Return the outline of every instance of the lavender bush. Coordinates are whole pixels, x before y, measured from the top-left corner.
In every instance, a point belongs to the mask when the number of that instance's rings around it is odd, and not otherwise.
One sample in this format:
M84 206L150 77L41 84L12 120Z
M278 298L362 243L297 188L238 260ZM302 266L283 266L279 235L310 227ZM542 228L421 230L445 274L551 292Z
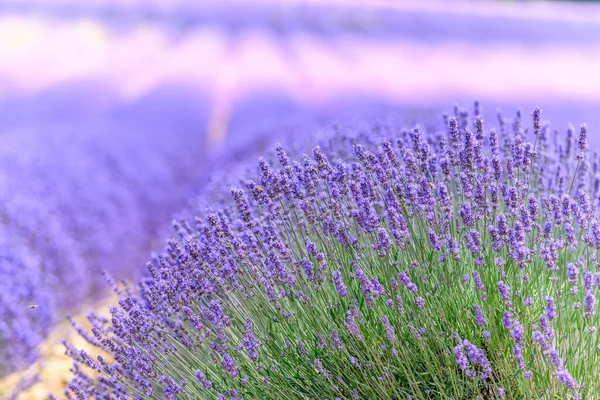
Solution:
M378 122L362 135L337 129L307 155L289 156L281 146L226 193L220 191L197 202L198 206L174 224L178 235L148 265L150 276L140 282L137 296L128 288L114 286L122 297L110 320L91 315L92 333L81 332L103 354L96 358L65 343L74 362L74 377L65 393L83 399L395 399L597 398L600 388L596 375L600 353L597 306L600 227L598 208L600 181L598 153L588 154L586 125L561 135L542 120L540 108L533 111L533 128L524 128L520 113L510 121L500 114L497 129L486 129L477 107L472 122L467 112L456 108L453 116L444 117L445 131L402 130L392 124Z

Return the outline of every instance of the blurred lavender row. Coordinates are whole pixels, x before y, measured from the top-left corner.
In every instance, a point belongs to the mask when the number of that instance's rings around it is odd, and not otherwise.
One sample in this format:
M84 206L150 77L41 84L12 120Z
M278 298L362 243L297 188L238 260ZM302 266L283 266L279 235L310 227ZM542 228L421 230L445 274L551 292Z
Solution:
M169 219L170 213L182 205L190 194L190 187L198 187L203 170L205 135L199 123L185 122L173 115L173 123L164 125L152 120L151 115L139 115L151 111L148 107L135 110L87 118L84 122L75 118L34 119L28 123L6 123L0 138L0 280L6 290L0 291L0 376L28 365L36 356L35 348L56 321L103 293L107 287L101 272L105 268L113 277L135 279L160 229Z
M198 27L211 27L231 33L240 33L252 29L261 29L275 35L297 32L307 32L324 38L353 35L379 39L405 37L420 41L446 41L463 40L484 43L499 42L571 44L575 41L595 42L600 34L598 6L593 4L581 5L576 9L570 5L542 2L538 4L500 5L492 2L453 1L451 6L444 2L420 2L396 0L367 2L348 0L306 2L295 0L276 1L254 0L251 7L246 7L244 1L215 1L165 0L153 1L89 0L84 2L72 0L6 0L0 7L0 11L31 14L37 13L56 18L68 19L92 17L116 26L138 21L143 21L181 32ZM562 29L556 29L556 24L562 20ZM578 23L567 22L575 17ZM511 30L506 29L507 24L511 24Z

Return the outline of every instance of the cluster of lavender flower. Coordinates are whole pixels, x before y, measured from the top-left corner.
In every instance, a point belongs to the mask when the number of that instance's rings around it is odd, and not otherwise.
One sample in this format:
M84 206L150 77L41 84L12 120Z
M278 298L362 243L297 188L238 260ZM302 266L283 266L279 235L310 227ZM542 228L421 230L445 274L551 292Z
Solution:
M0 377L29 365L37 356L37 346L55 322L64 320L64 313L77 310L82 303L105 291L106 283L101 274L101 269L107 269L117 277L138 277L130 266L143 264L162 223L188 199L190 186L197 186L198 160L205 143L202 134L194 137L185 132L176 135L169 132L132 130L128 133L82 132L62 127L52 131L18 130L3 133L0 150L0 276L4 288L0 293Z
M279 146L227 193L218 190L174 223L177 234L148 264L150 275L140 281L137 295L128 287L114 287L122 298L107 319L90 314L91 333L80 332L99 351L98 357L65 343L68 353L74 360L74 376L65 392L70 399L355 399L594 398L600 391L596 375L600 358L596 296L600 286L599 157L588 153L586 125L563 135L551 129L538 108L532 113L533 129L524 128L520 112L511 120L499 113L497 129L485 127L477 104L473 115L456 107L453 115L444 117L444 130L427 133L417 127L409 131L381 120L360 134L338 128L308 155Z

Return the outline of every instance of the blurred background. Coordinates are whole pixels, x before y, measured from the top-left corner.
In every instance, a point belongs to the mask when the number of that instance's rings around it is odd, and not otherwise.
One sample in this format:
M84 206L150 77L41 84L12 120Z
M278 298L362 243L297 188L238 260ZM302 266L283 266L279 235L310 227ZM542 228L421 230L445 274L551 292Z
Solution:
M66 315L106 306L105 293L113 279L135 280L142 272L150 251L164 242L172 215L205 186L213 172L267 142L332 123L351 123L394 113L408 125L418 121L441 122L441 114L458 104L469 108L479 99L488 125L495 124L498 108L510 117L520 108L526 120L535 105L540 105L553 127L565 132L569 123L588 122L592 147L600 144L600 6L591 2L508 1L296 0L231 0L223 1L155 0L1 0L0 5L0 281L0 356L0 398L42 399L48 390L59 388L68 374L69 362L61 358L60 338L70 335Z

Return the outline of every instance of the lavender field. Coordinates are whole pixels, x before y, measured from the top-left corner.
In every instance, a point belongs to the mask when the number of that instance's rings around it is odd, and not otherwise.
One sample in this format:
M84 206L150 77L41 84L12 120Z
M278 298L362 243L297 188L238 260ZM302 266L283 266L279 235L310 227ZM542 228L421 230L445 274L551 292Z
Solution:
M294 2L209 2L22 0L0 3L0 300L0 398L15 399L596 399L600 398L597 298L600 287L599 168L600 124L600 8L592 4L465 2Z

